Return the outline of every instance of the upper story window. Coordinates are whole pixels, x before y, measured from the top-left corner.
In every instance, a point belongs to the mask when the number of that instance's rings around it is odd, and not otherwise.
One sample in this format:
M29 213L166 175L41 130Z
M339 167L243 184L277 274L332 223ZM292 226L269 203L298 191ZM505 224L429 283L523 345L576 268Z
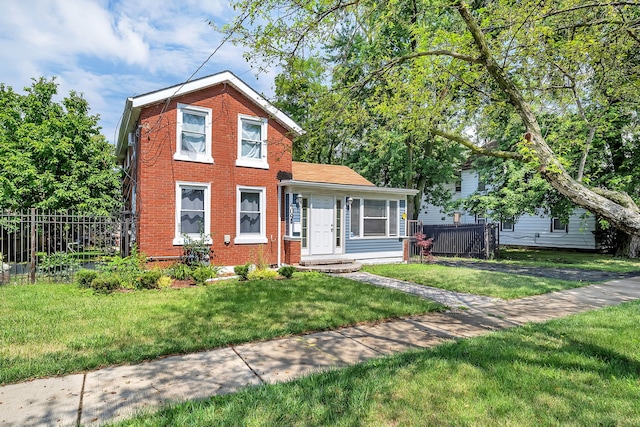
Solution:
M238 151L236 165L240 166L266 169L270 168L267 162L267 119L257 117L242 115L238 115Z
M177 110L176 131L176 151L173 158L177 160L191 161L205 163L213 163L211 151L211 109L202 107L182 104L178 104Z

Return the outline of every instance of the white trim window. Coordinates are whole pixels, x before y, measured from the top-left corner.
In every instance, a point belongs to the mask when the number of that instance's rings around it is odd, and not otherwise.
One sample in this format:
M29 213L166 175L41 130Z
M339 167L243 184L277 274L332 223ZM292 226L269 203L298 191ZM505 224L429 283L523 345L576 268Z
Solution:
M248 244L267 243L266 232L266 187L251 187L237 186L237 204L236 208L237 214L237 223L236 236L234 240L234 244Z
M350 210L350 236L353 238L365 237L366 238L394 237L398 236L399 230L399 204L398 200L369 199L353 199Z
M183 245L185 235L194 240L199 240L202 235L207 236L211 228L211 223L210 219L211 215L210 209L211 205L210 198L210 183L176 182L175 230L174 245Z
M513 232L514 230L515 218L513 217L509 217L511 218L506 218L501 221L501 231L508 232Z
M568 231L568 223L563 223L561 219L556 217L555 217L551 219L551 227L550 231L553 233L567 233Z
M177 104L176 133L176 150L173 159L178 160L205 163L213 163L211 144L212 132L211 128L212 110L208 108L201 107L183 104Z
M236 166L250 167L257 168L268 169L269 167L267 160L267 133L268 123L266 118L256 117L238 114L238 145Z

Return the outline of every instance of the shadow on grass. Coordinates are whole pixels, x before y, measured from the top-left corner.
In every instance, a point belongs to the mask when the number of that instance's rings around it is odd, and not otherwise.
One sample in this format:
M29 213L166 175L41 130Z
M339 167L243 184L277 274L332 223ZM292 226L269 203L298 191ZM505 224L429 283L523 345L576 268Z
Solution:
M585 335L581 332L590 322L574 322L570 319L528 326L473 339L444 344L429 350L415 351L372 361L337 371L309 376L286 384L269 385L246 389L236 394L175 405L126 424L138 425L388 425L640 425L640 408L636 403L640 397L640 350L626 348L624 343L614 339L617 334L633 336L640 316L637 302L606 310L612 318L594 334ZM574 317L592 320L593 313ZM629 318L635 319L620 326L620 319Z

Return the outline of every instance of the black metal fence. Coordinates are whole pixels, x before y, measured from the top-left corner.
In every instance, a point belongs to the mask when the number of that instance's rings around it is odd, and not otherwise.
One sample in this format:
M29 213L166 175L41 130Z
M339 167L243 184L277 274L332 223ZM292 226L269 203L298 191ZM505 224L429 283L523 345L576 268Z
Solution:
M448 225L423 225L421 221L409 221L409 262L424 262L424 254L415 237L416 233L422 232L427 239L432 238L433 242L430 251L431 255L436 256L492 259L497 257L499 244L498 235L498 228L496 224L470 224Z
M62 213L44 212L32 209L24 212L8 212L0 213L0 284L9 283L34 283L37 277L44 276L60 279L67 279L80 268L90 268L114 255L128 256L135 234L133 215L124 213L111 216L100 216L77 214L66 212Z

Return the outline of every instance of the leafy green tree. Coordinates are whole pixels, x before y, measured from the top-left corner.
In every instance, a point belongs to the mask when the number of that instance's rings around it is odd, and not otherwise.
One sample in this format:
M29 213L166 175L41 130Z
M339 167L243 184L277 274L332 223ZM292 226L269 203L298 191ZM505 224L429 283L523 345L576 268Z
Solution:
M236 40L253 47L249 57L255 60L282 63L293 58L329 58L330 75L343 79L352 94L364 93L368 110L385 106L379 93L405 93L396 105L403 115L425 123L425 130L439 139L456 142L474 154L512 160L536 173L563 197L595 214L620 230L640 238L640 209L622 185L594 184L593 172L607 151L595 138L605 122L602 115L609 106L618 105L636 115L635 100L640 80L638 71L640 39L636 26L640 13L639 3L577 0L476 0L468 3L460 0L373 1L312 0L305 2L286 0L240 0L233 3L239 18L226 30L237 33ZM354 45L361 38L376 47L408 35L409 48L398 42L399 49L372 49L362 62L352 62L349 56L328 55L337 52L329 41L346 29L350 29ZM613 133L623 136L620 144L635 144L634 133L618 127ZM619 167L608 184L628 182L630 177ZM510 125L514 139L490 139ZM573 137L569 131L568 122L575 125Z
M25 94L18 94L10 87L0 84L0 209L20 210L33 207L50 210L74 210L80 212L103 214L112 213L120 207L120 177L116 167L114 149L99 132L98 116L90 115L87 100L73 91L59 102L54 101L57 91L57 85L54 81L41 78L25 89Z

